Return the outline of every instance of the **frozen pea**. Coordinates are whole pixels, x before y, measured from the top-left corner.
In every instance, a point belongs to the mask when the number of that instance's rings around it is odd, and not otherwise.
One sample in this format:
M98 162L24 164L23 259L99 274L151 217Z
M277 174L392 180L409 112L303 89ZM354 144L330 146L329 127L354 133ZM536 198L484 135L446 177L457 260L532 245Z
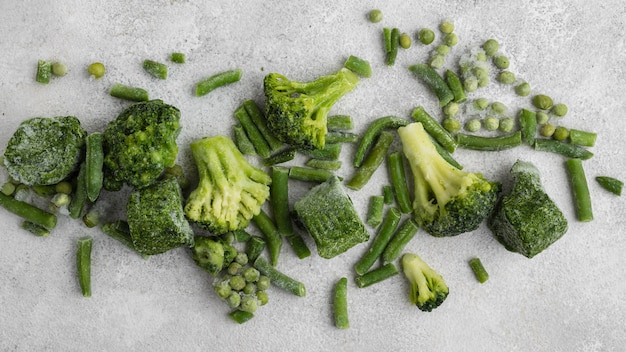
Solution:
M399 38L399 44L402 48L406 49L410 48L411 44L412 44L410 36L406 33L402 33Z
M549 110L553 105L553 101L549 96L542 94L537 94L539 95L535 95L532 99L532 104L538 109L545 110Z
M460 109L458 103L454 102L449 102L443 109L443 113L447 116L454 116L458 114Z
M507 110L507 108L505 104L501 102L496 101L496 102L491 103L490 108L493 113L498 115L502 115L506 114Z
M476 118L471 118L473 119L469 119L465 124L465 130L467 130L469 132L475 132L479 131L482 127L482 123L480 119Z
M537 124L542 125L548 123L550 117L549 116L546 112L542 111L537 111L536 114Z
M457 45L459 40L458 36L454 33L449 33L445 35L443 40L446 45L450 47Z
M513 84L515 81L515 76L513 72L509 71L503 71L498 74L497 79L500 83L505 84Z
M418 31L418 39L422 44L426 45L430 44L434 41L435 37L435 32L428 28L423 28Z
M552 107L551 112L556 116L561 117L566 115L568 111L568 107L564 104L563 103L559 103L557 104L556 104Z
M485 129L489 131L494 131L498 129L499 127L499 120L497 117L493 116L488 116L484 119L483 124Z
M484 110L489 106L489 102L487 98L476 98L473 103L474 107L478 110Z
M562 126L557 126L555 129L554 133L552 136L555 140L562 141L563 141L569 137L569 130L566 128Z
M461 127L461 125L459 119L455 117L447 117L443 119L442 124L442 125L447 131L451 133L455 133L459 131Z
M439 28L440 31L445 34L448 34L453 32L455 27L453 22L450 20L445 20L440 23Z
M505 69L509 68L510 63L508 58L504 55L497 55L499 56L495 56L493 60L495 66L500 69Z
M506 133L510 132L513 130L514 126L515 123L513 118L509 117L505 117L505 118L500 119L499 130Z
M447 55L450 51L450 46L443 44L439 45L438 45L435 50L438 55Z
M383 18L383 14L381 10L377 9L372 9L368 14L368 20L369 18L370 22L375 23L381 22Z
M485 52L486 56L493 56L498 52L499 48L499 44L497 40L493 39L489 39L483 43L482 47Z
M539 132L541 136L546 137L552 137L555 131L555 126L549 123L548 123L541 125Z
M478 80L475 76L471 76L464 79L463 84L464 88L466 92L473 92L477 90L478 86Z
M529 95L531 90L530 85L530 84L526 82L522 82L515 87L515 93L519 96L527 96Z
M430 61L430 66L433 68L437 69L442 68L445 62L445 58L441 55L436 55L432 57Z

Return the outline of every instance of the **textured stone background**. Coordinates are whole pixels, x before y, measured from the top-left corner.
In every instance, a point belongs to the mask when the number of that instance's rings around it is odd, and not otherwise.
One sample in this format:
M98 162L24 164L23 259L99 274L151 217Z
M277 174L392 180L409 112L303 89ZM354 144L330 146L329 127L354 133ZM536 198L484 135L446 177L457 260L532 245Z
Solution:
M483 226L475 232L448 239L437 239L420 232L406 249L418 253L445 277L452 294L434 313L422 313L408 303L405 279L401 275L375 286L359 290L351 279L349 287L350 330L341 331L332 327L331 285L342 276L353 277L352 267L366 248L365 244L329 261L315 255L299 261L285 244L278 268L307 284L307 298L297 298L273 288L269 302L251 322L239 327L226 318L227 309L211 291L210 278L198 269L183 248L145 260L98 232L63 217L50 238L37 238L21 231L17 218L0 211L0 351L154 350L373 351L389 350L498 351L608 351L624 349L626 250L624 199L603 191L592 178L603 174L626 179L624 155L626 55L625 38L626 5L621 1L458 1L436 2L389 1L226 1L38 1L4 1L0 2L0 151L20 122L32 116L76 115L89 131L100 130L128 104L107 95L110 85L116 82L140 86L182 110L184 129L180 137L180 163L190 167L189 141L207 135L230 133L234 109L246 98L262 101L262 76L275 71L302 81L337 70L350 53L370 60L375 73L333 108L333 112L353 115L358 133L373 119L387 114L407 117L417 104L437 113L435 98L405 69L410 64L424 61L431 49L418 45L399 53L395 67L383 65L381 28L394 26L412 34L422 27L434 28L444 18L454 19L460 40L446 63L452 68L458 56L492 36L501 42L503 51L511 58L513 72L531 83L536 93L543 92L568 105L571 112L561 122L565 126L599 132L594 158L585 162L596 219L588 224L576 222L562 157L534 151L526 147L495 153L460 150L454 155L468 169L504 181L511 164L520 157L540 167L546 189L570 220L570 230L559 242L531 260L505 250ZM74 240L85 234L93 235L93 297L87 300L79 294L74 265ZM192 96L193 83L204 77L237 66L245 72L240 82L200 98ZM187 53L188 64L171 66L168 81L154 81L140 69L146 57L165 62L172 50ZM36 63L39 58L66 62L69 74L44 86L34 81ZM473 95L505 102L510 108L529 107L529 100L512 95L511 90L495 84ZM387 181L382 168L364 191L350 193L363 216L368 199ZM480 256L492 277L486 284L478 285L466 263L472 256ZM109 72L99 81L89 80L84 67L96 60L104 62ZM382 8L385 18L381 24L368 23L364 15L372 8ZM353 171L349 162L353 149L346 146L340 175L348 177ZM124 207L124 198L105 195L110 208ZM302 194L307 185L293 184L294 195Z

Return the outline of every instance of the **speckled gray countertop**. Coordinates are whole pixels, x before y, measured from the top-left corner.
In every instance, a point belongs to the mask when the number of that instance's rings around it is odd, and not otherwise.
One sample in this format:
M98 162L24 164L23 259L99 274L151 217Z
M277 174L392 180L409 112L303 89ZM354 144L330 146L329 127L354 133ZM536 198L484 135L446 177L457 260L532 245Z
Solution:
M491 37L498 39L512 63L511 70L532 84L534 93L543 92L568 105L570 113L559 122L565 126L598 132L595 156L584 163L592 196L595 221L577 222L562 157L522 147L495 153L459 150L454 154L467 170L483 172L489 178L504 180L512 163L519 158L533 162L541 171L545 187L571 222L567 235L532 260L504 249L483 225L478 230L452 238L434 238L421 231L406 249L422 256L445 277L451 292L445 303L432 313L421 312L407 301L407 285L402 275L361 290L353 282L353 265L367 247L365 243L330 261L316 255L299 261L288 246L284 246L278 268L307 284L307 298L299 298L272 288L268 305L261 308L253 320L241 326L229 321L226 307L211 291L211 279L196 266L184 248L144 260L115 241L64 216L51 236L39 239L21 230L18 218L0 210L0 351L245 351L618 351L625 347L626 283L625 199L602 190L592 178L604 174L626 180L624 151L626 71L626 6L623 1L454 1L424 2L402 1L239 1L217 2L190 0L134 1L40 1L1 1L0 6L0 151L22 120L36 116L76 115L88 131L102 130L128 103L108 96L108 88L115 82L145 87L155 97L181 108L182 123L180 163L190 168L189 142L205 135L230 134L234 109L245 99L262 100L262 76L272 71L305 81L338 69L349 54L370 60L374 74L336 104L332 112L352 115L359 133L374 119L386 115L408 116L418 104L440 117L434 96L406 70L408 65L426 60L431 48L415 44L408 50L401 50L393 68L383 65L381 28L394 26L413 35L421 27L435 28L442 19L453 19L460 41L445 61L452 68L459 56ZM93 235L93 297L81 297L75 274L75 240L82 235ZM347 275L351 329L343 331L333 327L331 305L332 283ZM243 68L242 81L199 98L192 95L193 84L203 77L235 67ZM142 71L141 62L147 58L165 62L172 51L186 52L187 64L171 65L167 81L154 81ZM37 59L61 60L69 67L68 75L43 86L34 81ZM471 96L501 101L513 109L529 106L529 99L516 97L509 88L494 83ZM368 198L387 182L382 168L364 191L349 193L364 217ZM477 283L466 262L475 255L481 258L491 277L485 284ZM84 68L93 61L103 61L109 71L98 81L89 78ZM339 174L347 178L353 171L350 161L354 148L345 147ZM383 23L370 24L364 15L374 7L384 11ZM108 194L108 209L124 207L125 199ZM293 183L294 195L301 194L307 185ZM6 171L0 170L0 181L6 180Z

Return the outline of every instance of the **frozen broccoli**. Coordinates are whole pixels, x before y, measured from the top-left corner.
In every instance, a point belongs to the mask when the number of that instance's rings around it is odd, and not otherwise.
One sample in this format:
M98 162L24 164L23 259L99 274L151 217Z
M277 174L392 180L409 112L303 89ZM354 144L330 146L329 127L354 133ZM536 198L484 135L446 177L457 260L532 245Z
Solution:
M135 188L140 188L148 186L154 183L166 168L174 166L178 151L176 140L181 129L179 122L180 118L180 112L176 107L163 103L160 99L143 102L135 103L126 108L116 119L109 123L104 133L104 187L108 190L113 191L121 189L124 183Z
M331 258L343 253L352 247L369 239L369 235L363 223L359 217L349 197L342 186L338 177L332 176L324 182L314 187L293 205L298 224L306 230L313 238L316 244L318 253L322 258Z
M545 249L564 235L568 228L568 222L556 204L552 201L543 188L541 183L539 170L531 163L518 160L512 167L510 172L514 180L513 189L507 194L502 196L488 222L488 226L497 238L508 250L519 253L529 258L533 257Z
M4 156L4 161L8 174L14 179L26 185L50 185L55 184L67 178L72 172L76 170L83 156L83 149L87 133L81 126L80 122L75 116L62 116L53 118L37 117L22 122L9 141Z
M447 297L449 293L449 289L442 276L434 270L416 254L411 253L407 253L402 256L401 262L404 274L408 280L410 285L410 291L409 296L411 303L416 305L420 310L429 312L440 306Z
M269 196L269 185L272 179L265 172L249 164L230 138L223 136L215 136L194 141L191 145L191 151L197 167L199 176L199 183L197 187L189 196L186 202L185 211L187 218L216 235L245 228L252 217L258 214L262 206Z
M358 75L343 67L336 73L320 77L310 82L297 82L277 73L269 73L264 80L265 102L268 124L278 139L288 144L304 149L323 149L325 145L325 138L327 130L327 116L329 111L336 102L355 87L359 80Z
M409 162L414 178L415 197L413 203L414 215L417 223L427 232L435 237L453 236L475 230L486 217L490 215L495 205L501 187L499 182L491 182L478 173L467 172L457 169L440 156L432 142L429 135L424 129L421 123L417 122L398 129L403 146L403 151Z
M191 247L192 253L192 257L196 264L206 271L215 276L217 275L232 262L237 254L237 250L233 247L216 237L199 236L195 236L193 247Z
M149 186L132 192L127 203L127 220L134 249L142 255L155 255L184 245L192 246L194 242L194 234L184 215L182 194L178 182L173 178L165 178Z

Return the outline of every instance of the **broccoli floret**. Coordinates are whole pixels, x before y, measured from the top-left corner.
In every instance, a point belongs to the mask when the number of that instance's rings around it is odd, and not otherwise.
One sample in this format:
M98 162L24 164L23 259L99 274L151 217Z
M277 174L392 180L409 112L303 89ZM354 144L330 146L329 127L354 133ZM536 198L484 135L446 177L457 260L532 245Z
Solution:
M332 176L324 182L314 187L293 205L298 224L302 227L314 238L319 256L328 259L343 253L352 247L369 239L369 235L352 202L342 186L338 177Z
M449 289L442 276L434 270L416 254L411 253L407 253L402 256L401 262L404 274L409 281L410 287L409 297L412 304L415 304L420 310L429 312L441 305L447 297L449 293Z
M51 118L37 117L22 122L9 141L4 156L5 165L8 173L12 178L26 185L50 185L55 184L63 180L76 170L83 156L83 149L87 133L81 126L80 122L75 116L60 116Z
M237 254L236 248L216 238L212 238L204 236L195 236L194 244L192 248L192 257L196 264L206 271L215 276L217 275L232 262Z
M245 228L252 217L259 214L261 207L269 196L269 185L272 179L265 172L249 164L230 138L223 136L215 136L194 141L191 145L191 151L198 169L199 181L197 188L190 194L186 202L185 211L188 218L196 223L201 227L217 235Z
M554 202L546 193L541 183L539 170L531 163L518 160L512 167L510 173L514 179L514 183L510 193L502 196L488 222L488 226L495 236L508 250L519 253L529 258L533 257L545 249L564 235L568 228L568 223L564 215Z
M453 236L475 230L485 218L489 216L495 205L501 186L499 182L491 182L478 173L462 171L449 164L437 151L431 140L429 135L424 129L421 123L417 122L398 129L403 146L403 151L409 162L414 178L414 195L413 208L416 221L427 232L435 237Z
M181 129L179 122L180 118L180 112L176 107L163 103L160 99L143 102L135 103L126 108L116 119L109 123L104 133L104 186L107 190L114 191L121 189L124 183L136 188L146 187L154 183L166 168L174 166L178 151L176 140Z
M194 242L193 232L184 215L182 193L177 181L173 178L165 178L150 186L131 192L127 206L127 218L134 249L142 255L155 255L185 245L192 246Z
M285 143L304 149L323 149L325 145L325 138L327 130L327 114L334 104L343 96L354 88L359 80L358 75L343 67L336 73L320 77L310 82L297 82L277 73L269 73L264 80L264 91L266 99L265 104L268 124L278 139Z

